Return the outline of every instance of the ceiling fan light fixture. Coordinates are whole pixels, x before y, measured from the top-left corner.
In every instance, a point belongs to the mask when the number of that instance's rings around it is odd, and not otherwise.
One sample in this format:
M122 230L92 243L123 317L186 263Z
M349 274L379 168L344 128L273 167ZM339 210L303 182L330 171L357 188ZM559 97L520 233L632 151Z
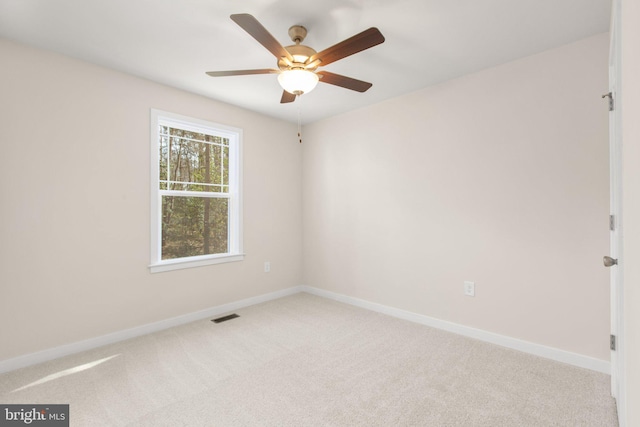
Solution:
M301 69L294 69L292 70L286 70L281 72L278 76L278 82L284 90L292 94L299 95L312 91L316 86L319 80L319 78L317 74L313 72Z

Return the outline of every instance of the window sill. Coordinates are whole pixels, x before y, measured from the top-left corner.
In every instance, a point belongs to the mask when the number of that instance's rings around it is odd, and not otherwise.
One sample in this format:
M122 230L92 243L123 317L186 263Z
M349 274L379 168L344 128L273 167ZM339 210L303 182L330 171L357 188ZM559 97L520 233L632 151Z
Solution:
M244 260L244 254L224 254L222 255L217 255L193 257L187 258L163 261L149 265L149 269L151 273L156 273L182 269L191 268L209 265L240 261Z

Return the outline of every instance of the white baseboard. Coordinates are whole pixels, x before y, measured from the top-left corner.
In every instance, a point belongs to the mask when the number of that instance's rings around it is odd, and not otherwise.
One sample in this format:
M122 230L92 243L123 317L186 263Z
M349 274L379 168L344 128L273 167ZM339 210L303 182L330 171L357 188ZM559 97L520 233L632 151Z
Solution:
M302 287L298 286L218 306L192 313L133 328L45 350L6 360L0 361L0 373L11 371L95 348L132 338L167 329L176 326L234 311L242 308L292 295L302 291Z
M603 373L610 374L610 362L534 343L473 328L411 312L328 291L308 286L300 286L302 291L362 308L410 321L494 344L567 364Z
M610 374L610 363L606 361L485 331L445 321L376 303L308 286L298 286L214 307L204 310L141 326L105 335L6 360L0 362L0 373L11 371L128 339L159 331L206 318L213 317L253 305L304 292L417 323L531 354L557 361L603 373Z

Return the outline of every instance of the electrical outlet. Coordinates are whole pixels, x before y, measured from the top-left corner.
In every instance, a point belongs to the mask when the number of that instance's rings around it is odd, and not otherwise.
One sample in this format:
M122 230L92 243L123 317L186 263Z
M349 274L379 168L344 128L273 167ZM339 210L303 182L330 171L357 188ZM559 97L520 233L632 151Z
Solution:
M271 269L271 266L269 261L265 261L267 262L264 262L264 271L265 273L269 273Z
M464 294L467 296L475 297L475 284L474 282L466 281L464 283Z

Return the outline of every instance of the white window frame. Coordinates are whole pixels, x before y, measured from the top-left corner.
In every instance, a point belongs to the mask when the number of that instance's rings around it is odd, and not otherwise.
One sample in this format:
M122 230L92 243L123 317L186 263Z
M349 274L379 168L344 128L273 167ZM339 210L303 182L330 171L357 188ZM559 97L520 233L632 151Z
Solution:
M150 186L151 190L150 217L150 247L151 261L149 267L151 273L223 263L239 261L244 260L242 226L242 129L236 128L155 109L151 109L150 120ZM188 257L165 260L161 260L162 206L162 194L169 195L173 190L160 190L159 143L159 123L165 123L173 127L216 135L229 140L229 190L228 194L229 206L228 232L229 244L229 253L215 254ZM202 196L202 192L194 195Z

